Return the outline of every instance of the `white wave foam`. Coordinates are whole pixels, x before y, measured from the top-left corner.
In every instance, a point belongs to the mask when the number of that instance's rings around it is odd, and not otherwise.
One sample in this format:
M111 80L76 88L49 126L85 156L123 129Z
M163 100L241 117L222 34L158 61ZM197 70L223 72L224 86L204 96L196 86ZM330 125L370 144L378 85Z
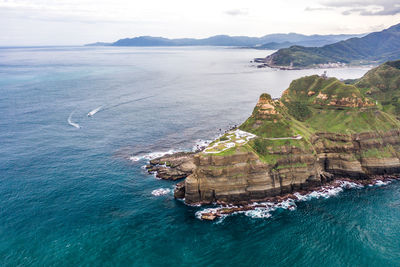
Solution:
M72 122L72 116L74 112L72 112L69 116L67 120L69 125L70 125L78 129L79 129L81 128L79 124L77 123Z
M246 211L245 210L244 215L253 218L258 218L256 219L264 218L268 218L272 216L269 209L265 208L255 208L257 209Z
M297 197L297 201L307 201L313 199L326 198L326 199L337 195L345 189L358 189L363 188L363 186L359 184L352 182L340 180L336 181L334 186L324 186L322 187L318 190L302 195L297 192L293 194Z
M297 198L293 199L289 198L283 201L277 203L267 202L254 203L248 206L254 207L254 209L245 211L239 211L230 214L235 214L241 213L248 217L255 218L268 218L272 216L272 212L278 209L283 209L292 211L297 209L296 202L300 202L307 201L314 199L324 198L326 199L337 195L345 189L359 189L364 187L364 186L354 182L338 180L332 185L324 186L317 190L303 195L296 191L293 195ZM196 217L200 220L203 213L217 213L223 206L213 208L209 208L202 210L196 212ZM379 186L388 184L390 181L385 182L378 180L375 184ZM231 215L229 214L221 214L221 219L225 218L225 217ZM230 206L234 208L237 206Z
M326 199L337 195L344 190L340 187L325 187L327 188L323 188L320 190L311 192L311 193L305 195L306 199L306 200L310 200L314 198L317 199L321 198L326 198Z
M210 140L205 140L199 139L195 141L195 145L192 147L192 151L195 152L199 150L201 150L207 147L212 141Z
M208 208L201 210L197 211L195 214L195 216L196 218L201 220L202 216L202 214L207 213L215 213L222 207L217 207L215 208ZM220 220L221 219L222 219L226 217L228 215L224 214L221 214ZM201 206L199 205L190 205L193 206Z
M165 188L158 188L160 189L156 189L151 192L152 195L155 196L161 196L169 194L171 191L171 189Z
M95 109L89 112L89 113L86 115L90 117L95 115L95 114L101 110L102 106L100 106Z
M284 201L280 202L273 206L274 210L280 208L282 209L295 210L297 206L296 205L294 201L295 200L288 198L290 199L288 199Z
M340 186L340 187L348 189L353 189L351 188L359 189L364 187L363 185L355 183L356 182L352 182L339 180L337 182Z
M179 151L173 150L168 150L170 151L162 152L154 152L142 155L133 156L129 157L129 160L136 162L142 160L151 160L165 155L169 155L177 152Z
M387 185L391 183L391 181L386 181L378 180L374 182L375 183L369 186L383 186Z

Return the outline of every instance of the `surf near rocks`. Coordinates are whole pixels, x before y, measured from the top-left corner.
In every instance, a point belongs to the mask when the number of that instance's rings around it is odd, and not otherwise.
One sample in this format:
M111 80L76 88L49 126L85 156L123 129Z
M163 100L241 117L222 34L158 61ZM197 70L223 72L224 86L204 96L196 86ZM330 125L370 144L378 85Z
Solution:
M180 179L185 178L191 174L196 166L195 166L194 162L194 158L195 152L177 152L177 153L166 155L150 160L150 161L146 168L149 173L154 173L157 178L168 180L172 180L174 181Z
M296 203L314 199L325 198L325 199L336 196L345 190L356 189L361 189L366 187L381 186L387 185L396 180L400 180L399 176L386 175L384 176L375 176L374 178L366 180L353 180L346 178L340 178L324 186L314 188L309 190L305 190L279 196L266 198L261 201L249 201L234 205L222 202L214 203L218 206L201 210L196 212L196 217L201 220L213 221L217 219L222 219L233 214L242 214L254 218L268 218L272 216L272 212L278 209L283 209L292 211L297 209Z

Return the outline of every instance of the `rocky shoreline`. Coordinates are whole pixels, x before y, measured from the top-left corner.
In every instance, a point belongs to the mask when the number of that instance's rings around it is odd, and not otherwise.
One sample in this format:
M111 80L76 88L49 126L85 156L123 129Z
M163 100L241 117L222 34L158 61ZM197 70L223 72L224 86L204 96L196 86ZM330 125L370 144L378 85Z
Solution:
M276 208L283 207L290 210L295 208L294 202L303 200L313 194L322 195L330 190L335 190L335 188L342 188L363 187L377 185L383 185L396 180L400 180L400 175L373 175L369 177L361 179L353 179L346 177L336 177L329 173L323 173L327 182L321 185L316 185L294 191L289 193L285 193L267 197L260 199L254 199L239 201L232 203L219 200L215 202L211 203L207 201L205 202L194 203L193 205L216 205L216 207L200 211L198 217L203 220L215 220L224 216L235 213L239 213L258 209L275 210ZM172 154L168 154L157 158L150 161L146 168L149 174L154 174L157 178L174 181L184 179L193 173L196 167L195 162L195 156L202 151L196 152L179 152ZM185 199L185 179L176 184L174 192L175 199Z
M383 185L395 180L400 180L400 176L392 175L375 175L365 179L352 179L344 177L336 177L334 180L332 174L325 173L327 179L331 181L319 186L311 186L307 188L284 194L257 199L240 201L233 204L223 201L217 201L211 204L217 206L199 212L198 217L203 220L208 220L212 221L225 216L236 213L241 213L256 210L260 210L272 211L278 208L283 208L291 210L296 208L294 202L303 200L313 195L320 196L327 193L332 190L343 188L362 187L377 185ZM146 167L149 174L155 174L157 178L174 181L183 179L192 174L196 167L194 163L194 157L198 152L178 152L176 153L167 155L151 160ZM175 185L174 196L177 199L185 199L185 181L181 181ZM208 201L203 203L195 203L198 205L210 204Z
M322 186L309 188L309 189L272 197L267 197L261 200L245 201L234 205L220 201L212 204L220 206L218 207L206 209L198 212L198 217L202 220L207 220L212 221L222 217L236 213L241 213L256 210L264 210L268 212L281 208L292 210L296 209L296 205L295 202L308 200L312 198L316 198L323 197L327 198L331 195L335 195L344 189L359 188L363 188L367 186L372 186L376 185L378 186L385 185L396 180L400 180L400 176L389 175L375 176L373 178L365 180L355 180L347 178L339 178Z

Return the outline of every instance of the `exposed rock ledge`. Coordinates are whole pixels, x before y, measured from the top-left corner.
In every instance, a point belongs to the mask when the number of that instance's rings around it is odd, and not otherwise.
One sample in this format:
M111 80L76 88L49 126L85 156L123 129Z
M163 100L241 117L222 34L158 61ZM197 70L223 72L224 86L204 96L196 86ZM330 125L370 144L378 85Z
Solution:
M173 154L165 155L161 157L151 160L147 166L146 164L146 168L149 173L155 173L156 177L167 180L172 180L174 181L180 179L185 178L191 174L196 167L194 163L194 158L195 152L179 152Z

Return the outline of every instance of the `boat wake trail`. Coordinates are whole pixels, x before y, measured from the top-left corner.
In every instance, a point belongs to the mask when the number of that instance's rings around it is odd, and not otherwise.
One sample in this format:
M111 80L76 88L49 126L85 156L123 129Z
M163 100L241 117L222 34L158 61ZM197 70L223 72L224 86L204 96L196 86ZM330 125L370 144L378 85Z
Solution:
M69 116L67 122L68 120L68 124L78 129L79 129L81 128L79 124L77 123L72 122L72 116L74 112L72 112Z
M93 116L97 113L101 111L104 111L112 109L120 106L134 102L140 101L143 100L154 97L156 95L151 95L153 96L149 96L140 98L127 101L116 104L115 105L107 106L103 108L103 106L101 106L91 111L87 114L89 118Z
M101 110L102 106L100 106L95 109L91 111L86 115L89 117L90 117L94 115Z

